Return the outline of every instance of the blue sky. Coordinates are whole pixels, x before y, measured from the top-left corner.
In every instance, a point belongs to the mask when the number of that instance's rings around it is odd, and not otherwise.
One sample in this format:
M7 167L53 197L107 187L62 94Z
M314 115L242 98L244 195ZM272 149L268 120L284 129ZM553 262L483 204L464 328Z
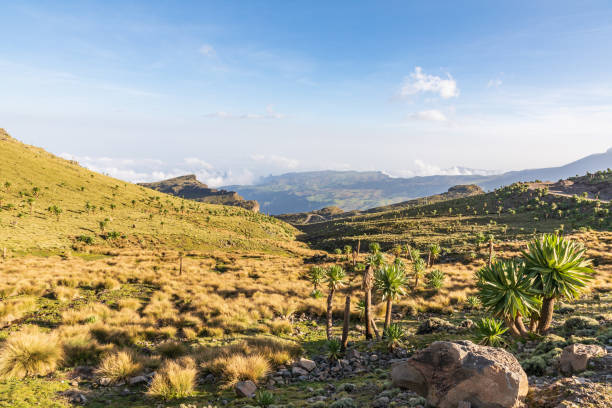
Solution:
M3 38L0 42L0 124L16 138L77 160L94 169L133 181L151 180L193 172L212 185L254 182L263 175L315 169L381 170L396 176L451 174L469 171L458 166L485 172L559 165L612 147L612 4L606 1L419 2L413 1L282 1L146 1L2 2Z

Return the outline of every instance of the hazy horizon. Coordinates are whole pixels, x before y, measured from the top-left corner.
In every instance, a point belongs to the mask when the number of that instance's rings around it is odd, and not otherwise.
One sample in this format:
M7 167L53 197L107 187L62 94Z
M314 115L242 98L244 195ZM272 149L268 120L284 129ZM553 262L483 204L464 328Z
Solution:
M0 102L0 125L18 139L75 160L89 168L129 181L154 181L190 173L211 186L253 183L262 177L298 171L327 170L381 171L396 177L442 174L487 174L526 169L559 166L610 148L612 121L612 56L609 39L612 35L612 5L604 1L491 4L484 1L406 4L401 2L317 2L305 4L289 2L244 3L183 2L180 8L166 2L64 2L57 4L29 1L0 5L10 40L0 44L0 86L5 96Z

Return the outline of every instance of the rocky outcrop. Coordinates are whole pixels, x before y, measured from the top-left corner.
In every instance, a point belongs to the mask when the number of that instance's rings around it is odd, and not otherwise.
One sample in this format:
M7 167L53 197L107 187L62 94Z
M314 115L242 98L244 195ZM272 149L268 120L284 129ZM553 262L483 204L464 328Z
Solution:
M469 402L473 408L510 408L519 407L528 390L528 378L515 357L503 349L476 345L469 341L451 342L439 341L420 351L408 360L396 363L392 367L392 379L394 386L410 390L427 398L428 403L439 408L456 408L461 402Z
M606 350L602 347L597 345L577 344L572 344L564 348L560 358L560 370L565 374L570 374L584 371L588 367L588 363L591 358L602 356L606 354Z
M192 200L213 204L227 205L241 207L255 212L259 212L259 202L252 200L246 200L236 192L232 191L212 189L205 184L197 180L195 175L187 175L152 183L139 183L139 185L165 193Z

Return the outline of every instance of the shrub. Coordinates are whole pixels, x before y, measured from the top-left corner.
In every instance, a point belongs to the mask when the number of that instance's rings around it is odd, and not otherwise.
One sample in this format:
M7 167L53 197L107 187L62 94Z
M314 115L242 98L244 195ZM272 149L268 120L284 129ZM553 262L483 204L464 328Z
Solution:
M96 370L96 374L100 377L108 378L114 383L118 382L137 375L140 373L143 367L134 354L130 351L122 351L114 353L110 353L105 356Z
M274 394L269 391L265 390L258 390L255 396L255 401L258 406L264 408L266 408L270 406L275 403L275 398Z
M326 352L328 358L333 361L338 359L341 355L342 346L340 342L337 339L333 338L329 340L328 340L326 344L327 352L327 354Z
M76 238L77 241L82 242L88 245L92 245L94 242L94 238L90 236L85 235L81 235Z
M352 398L342 398L338 400L329 405L329 408L356 408L356 404Z
M505 345L505 341L502 336L508 329L503 327L503 322L492 318L484 318L476 322L476 337L479 344L490 346L499 347Z
M31 329L13 335L6 340L0 353L0 378L21 378L38 375L47 375L53 372L61 360L63 356L61 344L54 335L43 333L37 330Z
M445 273L437 269L436 269L427 274L427 286L431 289L439 290L443 287L445 279Z
M168 361L155 375L149 388L147 393L152 396L163 398L165 400L180 398L184 398L192 395L195 385L195 380L197 373L192 359L183 359L180 363L173 361Z
M384 341L387 347L391 351L398 347L402 345L405 335L405 331L400 325L396 323L392 323L385 329L383 333Z

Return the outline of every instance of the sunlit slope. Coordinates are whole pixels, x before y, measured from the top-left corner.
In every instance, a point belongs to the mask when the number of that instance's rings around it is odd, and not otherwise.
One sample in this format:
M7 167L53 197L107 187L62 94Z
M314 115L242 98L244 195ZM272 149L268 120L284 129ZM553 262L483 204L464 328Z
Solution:
M586 196L563 196L544 188L536 188L540 183L517 183L493 192L426 205L393 209L383 208L379 211L305 225L297 226L305 233L303 239L316 247L332 250L361 240L363 244L378 242L385 248L407 243L422 249L433 243L440 244L446 252L468 257L492 235L496 241L523 240L529 239L534 233L590 229L612 231L612 216L609 202L590 199Z
M294 239L294 229L284 222L240 208L199 203L174 197L90 171L75 163L57 157L41 149L23 144L10 137L4 130L0 128L0 252L4 246L11 250L79 248L97 246L128 247L154 247L174 249L248 249L272 250L284 247Z

